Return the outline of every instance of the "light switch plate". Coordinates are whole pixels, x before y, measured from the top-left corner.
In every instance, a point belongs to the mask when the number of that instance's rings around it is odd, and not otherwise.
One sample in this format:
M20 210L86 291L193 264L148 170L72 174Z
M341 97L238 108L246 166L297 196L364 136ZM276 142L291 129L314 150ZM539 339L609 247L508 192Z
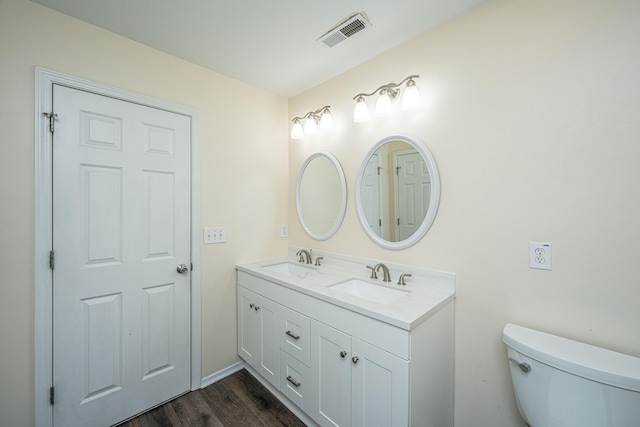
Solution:
M226 242L226 227L208 227L204 229L204 235L203 239L205 244L223 243Z
M281 224L280 229L280 237L287 237L288 235L288 225L286 224Z
M530 268L535 269L551 270L551 243L531 242L529 243L530 249Z

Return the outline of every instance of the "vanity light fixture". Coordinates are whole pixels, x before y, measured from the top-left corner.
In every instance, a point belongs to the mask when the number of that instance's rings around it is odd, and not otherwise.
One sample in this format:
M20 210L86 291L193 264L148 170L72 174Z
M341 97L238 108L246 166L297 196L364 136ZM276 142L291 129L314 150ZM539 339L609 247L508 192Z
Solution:
M331 106L325 106L317 110L309 112L303 116L292 119L293 123L291 131L291 139L303 139L305 135L312 135L316 133L318 126L324 129L332 128L333 124L333 120L329 110ZM302 123L303 119L304 121L304 129Z
M369 120L369 111L364 98L378 94L375 110L375 116L381 116L390 115L392 111L392 102L396 100L401 90L402 92L402 109L407 110L416 108L419 104L420 99L420 95L414 79L419 78L419 75L410 75L398 84L392 83L380 86L374 91L370 93L361 93L353 97L356 102L354 113L354 122L365 122Z
M356 106L355 106L353 119L355 123L365 122L369 120L369 110L363 96L358 96L356 102Z

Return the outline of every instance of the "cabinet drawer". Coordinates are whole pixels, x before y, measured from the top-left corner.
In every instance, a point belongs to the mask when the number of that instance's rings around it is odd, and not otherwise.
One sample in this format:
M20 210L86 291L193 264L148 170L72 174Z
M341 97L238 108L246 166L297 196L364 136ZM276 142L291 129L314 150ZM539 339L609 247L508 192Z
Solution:
M281 334L282 343L281 347L290 355L294 357L309 367L310 361L310 318L290 309L285 308L285 316L284 329Z
M309 391L311 390L310 377L310 368L294 357L281 350L281 355L280 360L281 364L280 369L280 391L295 404L303 410L308 410L309 405L308 400L310 398Z

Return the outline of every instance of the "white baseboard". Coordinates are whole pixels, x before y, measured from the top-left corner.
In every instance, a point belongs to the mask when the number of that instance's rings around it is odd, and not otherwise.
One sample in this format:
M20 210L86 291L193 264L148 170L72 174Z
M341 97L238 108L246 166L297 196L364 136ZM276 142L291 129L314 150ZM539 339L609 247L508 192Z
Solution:
M204 388L216 382L245 368L245 362L240 361L230 366L212 374L206 377L202 378L200 388Z

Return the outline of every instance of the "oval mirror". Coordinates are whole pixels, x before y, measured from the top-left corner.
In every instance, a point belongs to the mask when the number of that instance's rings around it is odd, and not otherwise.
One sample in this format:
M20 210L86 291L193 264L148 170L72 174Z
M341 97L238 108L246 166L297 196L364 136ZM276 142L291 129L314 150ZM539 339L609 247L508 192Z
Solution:
M345 177L338 161L334 156L326 152L317 152L308 157L302 166L298 176L296 187L296 203L299 221L307 234L317 240L326 240L335 234L339 228L345 216L347 195Z
M356 207L361 224L368 236L379 245L385 248L395 250L407 248L418 242L426 233L433 223L438 207L440 195L440 185L439 176L434 158L425 145L415 138L406 135L398 134L384 138L372 147L365 157L358 174L356 185Z

